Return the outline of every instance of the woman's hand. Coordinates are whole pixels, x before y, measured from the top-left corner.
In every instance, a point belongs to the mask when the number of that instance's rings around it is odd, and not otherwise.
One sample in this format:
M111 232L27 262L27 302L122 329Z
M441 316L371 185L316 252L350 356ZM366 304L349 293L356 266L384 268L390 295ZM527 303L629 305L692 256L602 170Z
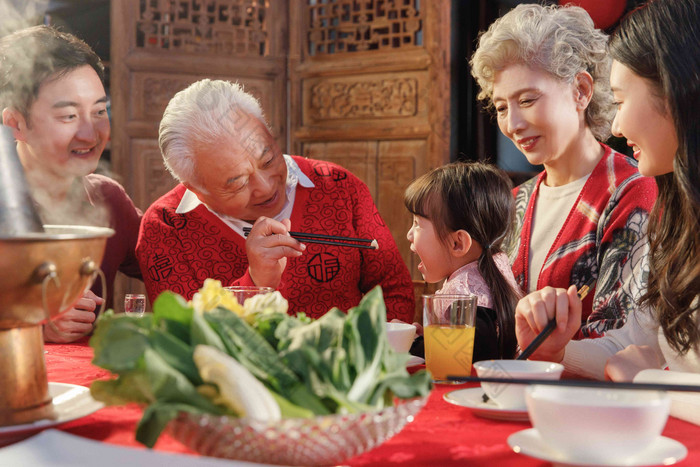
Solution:
M635 376L641 371L647 369L657 369L661 368L662 362L656 351L649 346L630 345L609 358L605 367L605 378L613 381L628 382L632 382Z
M94 322L96 318L95 311L98 305L102 304L104 300L100 297L96 296L92 291L87 291L85 295L77 301L73 308L62 314L57 318L52 321L52 325L48 324L44 326L44 341L54 343L70 343L86 335L92 331Z
M550 320L556 317L557 326L550 336L539 347L530 358L534 360L541 360L559 362L564 358L564 348L579 329L581 324L581 301L578 296L575 286L570 286L568 290L545 287L526 296L519 301L515 311L516 335L520 348L524 350L546 326Z
M246 240L246 251L249 264L249 273L255 285L271 287L275 289L279 286L282 274L286 266L288 257L299 257L307 247L289 235L291 224L290 220L286 219L281 222L261 216L254 224Z

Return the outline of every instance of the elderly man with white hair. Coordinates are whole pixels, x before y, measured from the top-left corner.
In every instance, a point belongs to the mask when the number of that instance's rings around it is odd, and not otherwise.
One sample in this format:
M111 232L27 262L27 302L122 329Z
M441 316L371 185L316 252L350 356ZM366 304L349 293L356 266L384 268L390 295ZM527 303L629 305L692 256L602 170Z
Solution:
M181 183L155 202L145 213L137 247L137 253L150 299L167 289L190 299L207 278L219 279L224 285L256 285L277 288L289 302L291 313L303 312L312 317L319 317L334 306L346 310L358 304L362 295L378 284L382 287L389 317L412 322L414 306L412 281L389 230L383 221L365 184L348 171L335 164L282 154L266 124L259 103L237 84L206 79L195 83L175 95L167 107L160 125L159 141L166 168ZM379 249L364 249L301 242L290 235L290 231L378 240ZM244 228L251 229L247 237Z

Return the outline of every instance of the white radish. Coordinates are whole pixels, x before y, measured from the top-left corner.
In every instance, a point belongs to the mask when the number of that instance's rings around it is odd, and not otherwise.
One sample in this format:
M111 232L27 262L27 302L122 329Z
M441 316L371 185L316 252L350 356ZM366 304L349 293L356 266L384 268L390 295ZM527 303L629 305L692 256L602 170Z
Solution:
M211 346L203 345L197 345L194 350L193 359L203 380L217 385L222 399L228 404L242 417L247 417L262 421L276 421L281 419L281 411L279 405L266 387L251 374L249 370L229 355Z

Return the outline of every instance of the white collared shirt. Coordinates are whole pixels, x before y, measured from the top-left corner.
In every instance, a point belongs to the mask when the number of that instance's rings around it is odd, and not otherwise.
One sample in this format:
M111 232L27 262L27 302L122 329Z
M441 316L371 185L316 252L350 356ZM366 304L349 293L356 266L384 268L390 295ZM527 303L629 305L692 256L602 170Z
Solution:
M290 155L283 155L287 167L286 192L286 201L281 211L273 219L280 221L290 217L293 209L297 185L307 188L315 187L313 183L300 169L298 165ZM240 219L215 212L199 199L196 194L189 190L186 190L176 210L176 213L183 214L191 211L198 207L200 204L204 204L207 209L219 218L241 236L245 237L243 230L244 227L252 227L252 224Z

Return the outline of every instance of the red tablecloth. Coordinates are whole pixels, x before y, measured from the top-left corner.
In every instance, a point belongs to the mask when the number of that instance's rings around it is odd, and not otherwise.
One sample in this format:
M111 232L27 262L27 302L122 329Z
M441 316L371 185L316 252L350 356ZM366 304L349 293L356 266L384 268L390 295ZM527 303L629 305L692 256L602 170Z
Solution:
M532 427L528 422L516 422L496 421L475 417L469 409L455 406L444 401L442 397L446 392L467 386L438 386L421 412L397 435L380 446L366 453L342 463L354 466L403 464L418 465L473 465L524 466L547 465L543 462L514 453L505 442L510 434ZM59 429L84 437L124 446L141 447L134 439L135 426L141 415L141 409L134 407L106 407L88 416L63 425ZM65 345L46 345L46 361L49 381L75 384L87 386L95 379L106 377L108 372L91 365L92 349L85 343ZM688 458L676 465L686 466L700 465L700 427L670 417L662 435L681 441L689 450ZM156 450L194 454L167 434L163 434L155 446Z

